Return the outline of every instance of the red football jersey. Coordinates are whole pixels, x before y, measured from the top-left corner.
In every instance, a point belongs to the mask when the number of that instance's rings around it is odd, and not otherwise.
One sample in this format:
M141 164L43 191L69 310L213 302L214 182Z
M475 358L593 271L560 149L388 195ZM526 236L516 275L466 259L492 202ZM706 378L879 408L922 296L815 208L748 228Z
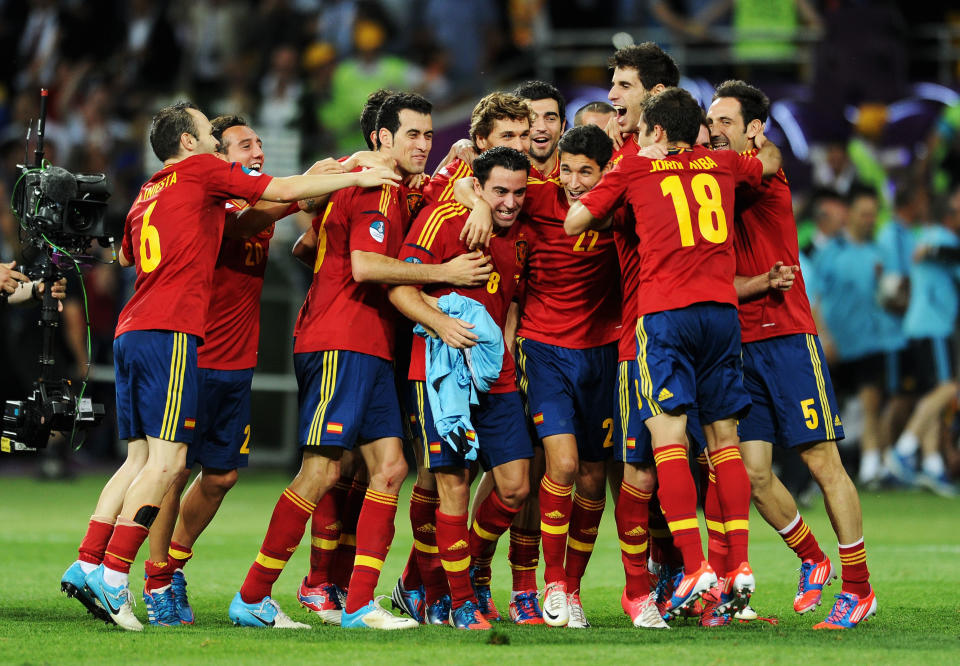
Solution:
M275 231L273 225L248 239L223 237L214 273L204 345L198 348L198 367L222 370L238 370L256 367L259 335L260 299L263 286L270 242ZM250 206L244 200L231 200L226 203L226 225L235 224L237 214ZM295 202L288 207L284 216L297 212L299 208Z
M635 134L631 134L624 142L620 148L614 151L610 162L614 165L618 164L624 157L637 155L640 149L639 145L637 142Z
M473 177L472 167L459 159L454 159L432 177L423 189L423 196L422 207L426 208L442 202L455 201L453 187L456 181L465 177Z
M424 198L424 191L431 181L430 176L425 173L416 188L403 183L399 186L401 201L403 205L404 215L404 235L419 212L423 207L425 203Z
M782 169L774 177L764 181L758 189L739 187L736 192L735 242L736 275L750 277L765 273L779 260L786 265L799 265L797 230L793 213L791 192ZM794 284L789 291L770 290L760 297L739 304L739 315L743 342L751 342L784 335L802 333L817 334L805 288L803 274L798 274Z
M665 159L655 160L639 156L627 156L580 200L595 218L604 218L618 205L625 203L631 207L635 218L641 261L637 308L638 316L660 311L678 309L698 302L716 302L738 305L734 283L736 262L733 245L734 195L736 186L741 183L758 186L762 177L762 163L756 158L727 151L711 151L699 146L671 151Z
M403 214L398 188L385 185L373 188L345 188L334 193L322 216L313 220L313 227L317 235L317 251L314 267L314 276L295 326L295 353L335 350L353 351L393 360L394 329L397 313L387 299L387 286L380 284L354 282L350 252L355 250L379 253L391 257L397 256L403 240L402 226Z
M559 182L560 166L559 153L558 155L553 168L548 174L544 174L535 166L531 162L530 173L530 177L536 180Z
M618 266L613 236L611 231L588 231L575 238L564 233L563 224L569 208L563 188L558 183L532 179L528 180L523 210L531 217L531 235L529 247L528 270L518 336L553 345L574 349L590 348L610 343L618 339L620 322L620 299Z
M498 231L491 239L488 251L493 272L487 282L482 286L466 288L447 285L428 285L424 287L425 293L437 297L453 292L480 302L494 321L503 329L509 307L521 278L526 260L529 237L527 224L521 216L509 229ZM417 218L406 237L399 258L403 260L433 264L441 264L469 251L458 238L470 211L456 202L446 202L424 209ZM489 393L503 393L516 391L516 372L513 358L505 348L501 373ZM409 379L425 381L425 340L420 336L413 336Z
M629 208L621 207L614 216L612 227L620 266L621 306L621 322L618 352L618 361L629 361L637 358L636 347L637 295L640 271L639 239L636 234L635 222Z
M132 330L169 330L204 337L214 269L221 241L225 215L222 202L231 198L240 198L254 204L270 182L271 176L245 170L239 163L228 163L213 155L203 154L190 157L157 171L142 187L127 216L123 250L126 257L134 261L137 275L134 294L121 311L116 329L117 336Z

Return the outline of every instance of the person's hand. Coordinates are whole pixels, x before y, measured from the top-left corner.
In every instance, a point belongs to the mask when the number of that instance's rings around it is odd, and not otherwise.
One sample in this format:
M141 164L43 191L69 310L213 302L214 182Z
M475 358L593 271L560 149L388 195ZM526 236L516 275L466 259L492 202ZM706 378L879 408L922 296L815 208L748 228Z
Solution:
M759 151L767 141L767 139L764 133L765 125L762 124L759 132L754 138L754 145Z
M400 177L393 169L382 166L366 169L358 173L357 186L363 188L376 187L384 185L389 185L395 187L399 185Z
M640 149L638 152L638 156L646 157L652 159L664 159L667 155L667 147L663 144L654 144Z
M445 314L435 322L432 327L433 332L446 344L452 348L461 349L475 346L478 336L470 331L475 326L467 321L450 317Z
M785 266L783 262L777 261L768 273L768 282L770 290L788 291L794 284L796 276L800 269L798 265L789 266Z
M493 228L493 223L491 213L489 206L483 205L475 205L468 216L459 237L460 241L465 242L467 246L470 250L474 250L481 246L488 247Z
M619 124L617 122L617 116L613 116L608 122L604 129L604 130L613 143L615 151L621 148L624 143L624 135L621 133Z
M16 265L15 260L8 263L0 263L0 289L9 294L14 293L19 287L21 283L29 282L29 278L25 275L13 269Z
M340 162L332 158L326 158L316 162L304 173L307 175L326 175L343 173L353 169L348 169Z
M444 264L447 273L445 282L455 286L466 287L483 285L488 279L493 269L489 262L489 257L484 255L481 251L477 250L469 253L457 256Z
M456 158L467 164L472 166L474 160L478 154L471 139L461 139L453 144L452 149Z
M396 164L396 160L382 153L375 151L358 151L349 157L343 164L347 171L351 171L357 167L369 168L384 167L394 169Z

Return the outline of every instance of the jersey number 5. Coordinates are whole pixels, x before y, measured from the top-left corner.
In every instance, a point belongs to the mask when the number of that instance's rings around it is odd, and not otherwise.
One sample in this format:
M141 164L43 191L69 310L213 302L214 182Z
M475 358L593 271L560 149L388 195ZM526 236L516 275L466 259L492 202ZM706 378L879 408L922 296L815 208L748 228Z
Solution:
M161 260L161 252L159 232L155 226L150 225L150 220L157 201L153 201L149 206L144 214L140 234L140 267L143 272L148 273L156 269Z
M691 181L691 189L698 206L698 223L700 234L705 241L717 244L724 243L728 234L725 216L721 202L721 189L715 177L706 173L701 173L694 176ZM689 247L695 245L690 207L679 175L671 175L661 180L661 189L664 196L670 196L673 202L679 226L682 247Z

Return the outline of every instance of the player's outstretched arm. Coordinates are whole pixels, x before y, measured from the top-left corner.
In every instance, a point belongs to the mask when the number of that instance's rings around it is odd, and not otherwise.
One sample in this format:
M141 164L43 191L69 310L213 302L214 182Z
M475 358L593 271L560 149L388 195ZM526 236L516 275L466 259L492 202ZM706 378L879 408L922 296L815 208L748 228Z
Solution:
M492 269L489 263L489 257L484 256L482 252L476 251L458 256L443 264L421 264L402 261L374 252L355 250L350 253L353 277L356 282L380 283L394 285L416 285L442 283L457 286L477 286L487 281Z
M437 299L427 296L421 291L415 287L407 285L401 285L392 288L389 293L390 302L406 317L422 325L433 335L443 340L445 344L454 348L464 348L474 346L478 337L468 329L475 327L471 324L459 319L452 318L441 311L436 305Z
M318 240L316 232L311 225L297 240L291 250L292 255L299 261L305 265L312 268L316 259L317 246Z
M595 218L593 215L581 202L577 201L570 208L564 222L564 230L567 235L572 236L578 235L588 230L599 230L608 229L612 223L612 216L602 219Z
M370 188L385 185L395 186L399 184L400 176L394 171L386 167L378 167L358 172L338 174L314 175L300 175L284 177L273 177L260 197L266 201L281 202L292 202L328 194L337 190L352 187Z
M799 271L799 266L786 266L778 260L768 272L751 277L743 276L736 276L734 282L739 302L745 302L761 296L771 290L788 291L794 284L796 275Z

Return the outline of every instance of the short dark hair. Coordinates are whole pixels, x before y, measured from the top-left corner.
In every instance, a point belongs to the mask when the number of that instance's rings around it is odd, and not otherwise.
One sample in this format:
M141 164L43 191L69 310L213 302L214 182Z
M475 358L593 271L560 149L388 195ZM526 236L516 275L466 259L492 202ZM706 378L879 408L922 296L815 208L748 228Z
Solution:
M477 137L487 138L493 130L496 121L507 119L519 121L525 119L530 123L531 111L526 102L512 94L500 92L495 92L482 97L472 110L469 132L470 137L476 147Z
M369 149L373 150L375 146L374 142L370 139L370 134L376 131L377 116L382 105L387 98L395 94L394 91L381 88L369 94L362 109L360 117L360 127L365 141Z
M873 199L879 202L880 200L880 196L878 192L874 187L858 181L852 184L846 195L846 202L848 206L851 206L856 200L864 197Z
M392 134L396 133L400 126L400 112L406 109L425 115L432 114L432 104L424 97L415 93L396 93L387 97L382 103L378 112L375 129L378 135L376 144L378 148L382 145L379 136L380 129L385 128Z
M702 108L689 92L681 88L670 88L658 94L648 97L641 105L644 121L647 127L647 135L651 132L653 127L657 125L661 126L665 132L669 141L674 142L683 142L692 146L696 142L703 116Z
M602 101L593 101L581 106L576 112L574 118L574 125L577 126L581 124L583 114L588 112L593 113L615 113L615 108L609 103Z
M151 122L149 137L152 149L159 160L164 161L174 156L179 152L180 138L182 134L188 133L199 139L198 132L194 119L187 110L191 109L200 110L194 103L187 101L181 101L163 108L155 114Z
M757 118L762 123L766 123L769 114L770 100L761 90L741 80L727 80L718 86L712 100L724 97L734 98L740 103L742 116L745 126Z
M489 178L493 168L499 166L511 171L522 171L529 176L530 164L527 156L513 148L505 146L495 146L481 153L473 162L473 167L474 176L482 188Z
M213 137L219 142L218 152L226 155L227 149L223 141L223 133L228 129L232 127L243 126L248 126L248 124L242 116L229 114L225 114L216 117L211 121Z
M565 121L565 117L566 104L565 99L558 89L549 83L537 80L531 80L521 84L514 89L513 94L520 99L533 101L543 99L554 99L557 103L561 121Z
M637 70L640 81L648 91L658 84L662 84L666 87L676 87L679 83L679 70L673 58L653 42L644 42L640 44L622 48L615 52L608 60L608 65L611 69L618 68L631 68Z
M604 130L594 125L585 125L573 128L564 133L559 142L559 150L561 154L565 153L583 155L595 161L602 170L611 159L613 152L613 143Z

